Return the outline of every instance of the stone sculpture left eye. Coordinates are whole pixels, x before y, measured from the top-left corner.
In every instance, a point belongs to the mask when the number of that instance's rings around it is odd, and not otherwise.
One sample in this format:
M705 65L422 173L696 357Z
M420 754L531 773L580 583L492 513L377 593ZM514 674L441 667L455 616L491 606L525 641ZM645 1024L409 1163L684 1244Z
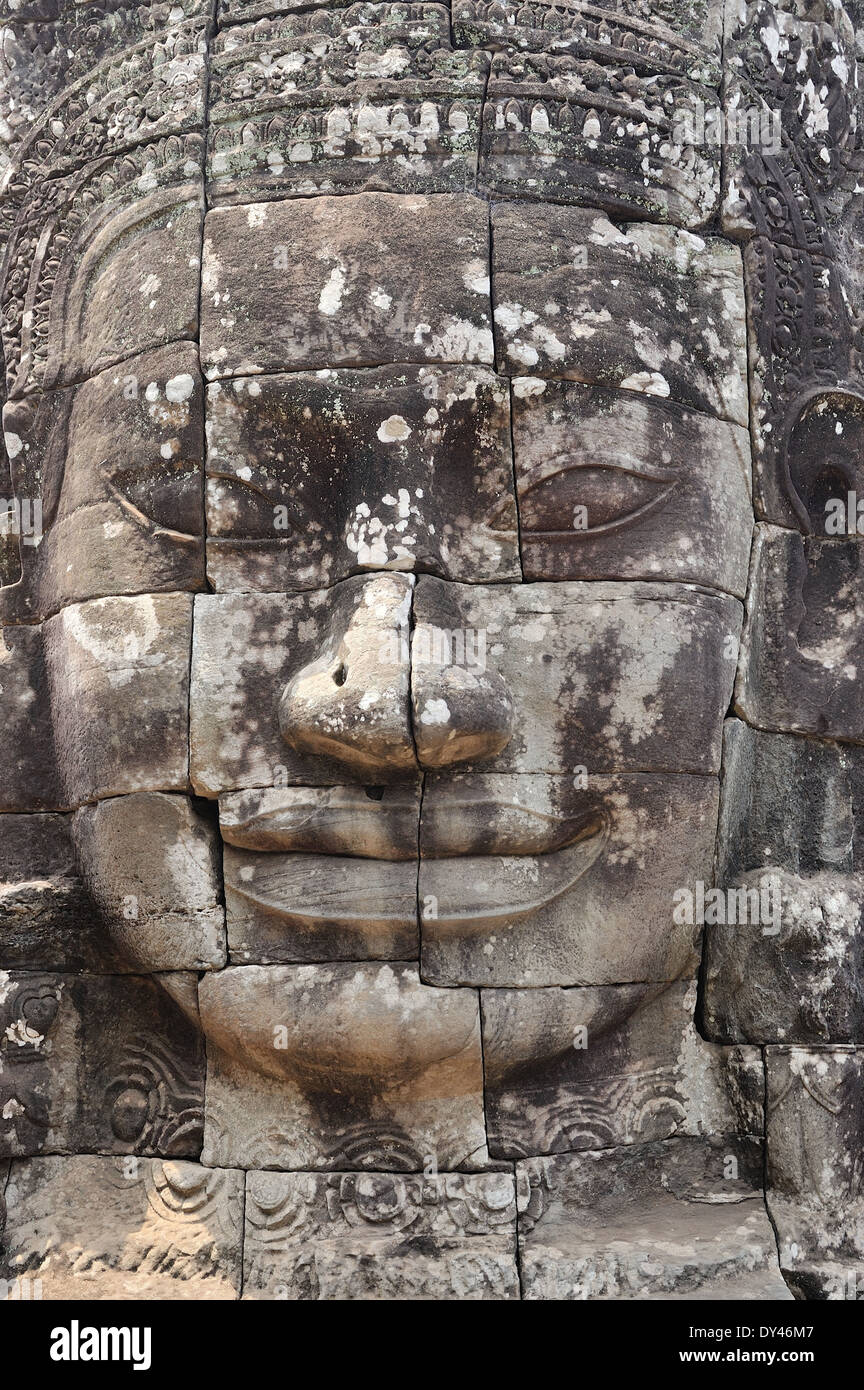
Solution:
M534 468L521 479L520 518L527 531L551 536L559 533L571 541L581 533L605 533L636 523L662 505L669 497L677 482L677 473L667 470L649 469L628 458L615 461L577 453L569 458L551 460Z

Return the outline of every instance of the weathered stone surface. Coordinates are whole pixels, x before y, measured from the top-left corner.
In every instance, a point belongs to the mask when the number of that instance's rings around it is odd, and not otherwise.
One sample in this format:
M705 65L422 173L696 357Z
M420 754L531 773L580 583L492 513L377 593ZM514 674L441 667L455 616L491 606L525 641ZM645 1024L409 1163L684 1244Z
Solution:
M193 631L190 712L190 776L195 791L210 796L235 787L269 787L285 776L292 753L282 739L278 723L278 704L289 673L311 660L316 650L315 635L327 630L326 591L293 596L198 596ZM300 784L315 783L314 770L303 766L292 780ZM369 581L358 579L346 581L353 590ZM336 775L318 781L339 781Z
M437 594L414 611L419 623L411 639L411 669L412 729L418 762L425 769L443 769L455 763L485 762L503 753L511 739L518 716L506 679L500 671L487 669L485 650L486 630L475 627L466 630L457 621L463 616L449 594ZM487 589L488 611L493 610L497 596ZM443 625L433 619L444 618Z
M68 833L68 817L56 815L4 815L0 823L0 874L7 883L23 882L37 865L43 877L47 878L52 876L72 878L76 876L74 852Z
M442 4L361 4L311 11L235 26L219 34L214 43L210 92L210 194L215 203L255 198L382 189L395 192L435 192L473 189L479 142L480 112L489 65L486 52L455 53L451 50L448 9Z
M603 6L586 12L573 6L563 7L549 0L457 0L453 11L454 29L459 45L514 49L535 52L571 53L601 63L626 62L647 72L684 73L696 81L713 80L719 55L723 5L716 0L702 0L670 10L663 0L648 0L635 6L631 0L606 0Z
M822 1299L860 1298L864 1279L864 1198L860 1157L864 1136L864 1050L850 1047L789 1047L766 1049L767 1103L767 1161L766 1178L768 1207L778 1234L781 1267L791 1287L802 1297Z
M657 399L575 383L528 378L515 378L513 432L524 572L527 579L662 579L700 584L745 596L752 524L750 442L745 429Z
M604 845L608 834L607 819L595 791L610 784L612 779L595 779L592 792L587 791L588 777L541 776L528 774L432 773L425 780L420 831L420 853L428 861L459 859L463 856L545 856L604 831Z
M792 524L819 535L838 534L838 506L843 510L845 525L839 526L839 533L861 536L861 511L857 498L864 493L861 460L864 449L864 397L859 391L818 392L802 403L788 433L784 474L788 473L787 495L791 500L795 515ZM785 521L789 513L780 512L777 519ZM853 496L850 516L850 492Z
M184 594L113 597L72 605L42 626L49 679L54 736L54 754L60 767L65 805L75 806L95 798L145 790L186 790L188 762L187 733L192 597Z
M252 1172L247 1175L244 1256L244 1298L306 1300L385 1299L467 1300L520 1298L515 1245L516 1208L513 1177L510 1173L414 1175L404 1176L387 1173L335 1173L331 1174Z
M852 5L838 5L819 13L784 3L773 4L768 0L750 0L744 5L727 7L726 34L726 148L723 213L724 231L737 238L755 234L812 251L828 251L852 231L857 162L860 157L861 84L855 73L861 50L856 47L856 28L861 22ZM738 108L747 115L743 131L728 119Z
M197 599L192 665L191 744L194 789L210 796L237 787L338 784L348 775L373 785L414 774L416 741L422 765L433 768L484 758L495 772L559 774L562 766L599 772L634 769L714 772L718 767L721 721L731 685L741 609L735 600L680 586L611 584L455 585L422 575L417 582L413 634L408 629L411 578L392 575L348 580L335 589L283 596L202 596ZM656 635L653 660L643 660L642 635L648 622ZM410 654L414 735L405 699Z
M8 1251L0 1267L4 1278L15 1278L23 1271L41 1280L42 1298L60 1300L234 1299L239 1295L242 1273L243 1175L237 1172L208 1170L190 1162L77 1155L41 1158L13 1165L6 1191Z
M217 0L217 11L220 30L230 25L273 15L293 12L304 8L303 0Z
M770 522L824 534L826 499L858 488L863 387L861 365L862 232L857 204L864 108L860 75L860 18L850 6L836 6L819 15L799 8L758 0L729 11L727 22L726 145L722 224L728 234L748 241L744 252L748 305L756 512Z
M756 532L735 696L737 712L754 725L766 729L864 741L864 700L859 674L864 658L864 606L859 579L862 551L856 543L802 536L796 532L760 525Z
M329 855L320 850L310 853L262 853L225 846L224 873L228 943L231 963L311 962L370 959L403 961L418 955L416 859L391 862L345 854ZM417 810L408 813L407 830L414 832L416 853Z
M711 882L717 814L717 783L711 778L638 774L588 777L588 790L581 789L579 778L486 774L429 779L424 793L420 840L422 856L418 889L422 926L423 978L432 983L507 986L608 985L673 979L697 965L698 925L673 922L673 888L699 880Z
M706 926L706 1028L717 1041L780 1042L792 1039L805 1043L861 1041L864 1036L864 1000L862 996L864 877L824 871L804 880L783 870L760 870L742 876L738 888L756 902L756 894L768 905L764 922Z
M618 1150L530 1159L517 1165L521 1267L525 1299L774 1300L792 1299L778 1268L776 1244L761 1194L762 1146L754 1140L724 1137L710 1140L683 1138Z
M193 598L181 593L105 598L69 606L43 624L3 628L0 634L0 685L3 779L0 810L16 811L72 808L92 798L148 789L185 790L187 783L188 674Z
M162 136L202 126L207 4L201 0L182 0L168 7L147 0L143 3L81 10L80 5L63 0L50 6L12 6L3 28L4 87L0 103L3 119L4 166L13 156L15 163L5 171L12 197L20 196L20 185L44 173L59 174L86 162Z
M354 786L265 788L226 794L219 798L219 823L223 840L230 846L253 851L308 852L336 856L352 855L377 860L417 860L420 789L418 785L396 786L364 789Z
M46 179L31 189L9 232L2 292L2 334L10 398L80 380L136 353L171 342L197 338L202 211L201 136L169 136L105 160L94 161L66 177Z
M7 1156L90 1150L197 1157L201 1146L204 1081L204 1045L199 1033L156 982L141 976L70 976L30 971L11 975L0 970L0 1150Z
M344 782L346 773L374 785L417 772L410 722L408 647L411 577L393 574L349 579L335 589L290 595L201 596L197 601L192 657L191 742L191 779L196 790L210 796L230 788Z
M126 47L133 45L145 34L157 30L156 5L142 4L101 16L94 35L93 14L88 15L91 43L86 42L87 29L82 27L76 5L55 2L49 5L4 5L2 16L3 32L4 85L0 105L4 124L0 167L9 179L9 165L34 124L74 81L93 69L101 60L121 54ZM181 7L185 17L201 8L200 0L189 0Z
M685 586L612 583L536 583L529 585L455 585L422 575L416 586L412 648L431 653L432 660L411 663L414 729L434 731L438 750L449 739L457 748L467 708L481 731L486 723L497 737L504 729L505 701L512 707L509 739L497 756L484 749L489 771L511 773L646 771L715 772L719 765L722 714L728 705L741 611L738 601ZM440 661L436 633L463 633L461 661ZM488 715L478 711L470 697L475 687L489 703ZM645 632L652 632L651 650L645 650Z
M133 968L113 948L101 920L81 881L71 836L70 817L51 814L5 814L0 817L0 962L5 970L32 969L75 972L120 973Z
M528 1155L643 1143L679 1135L762 1132L763 1070L758 1048L725 1048L703 1042L694 1028L695 982L680 981L669 986L628 985L565 989L491 989L482 991L483 1034L489 1152L496 1157L520 1158Z
M746 426L748 419L743 277L739 250L721 241L639 222L620 229L594 210L505 204L493 208L494 318L499 369L517 375L554 376L662 397Z
M202 359L208 378L291 369L376 365L383 363L491 363L493 359L488 256L488 208L481 200L467 195L403 196L371 193L213 209L207 216L205 230L201 336Z
M738 876L760 867L781 868L806 880L824 870L852 875L858 872L864 858L864 826L857 812L864 792L864 749L755 730L732 718L725 722L720 830L718 838L718 880L734 882ZM794 786L796 795L793 801L787 793Z
M202 1024L209 1040L204 1160L206 1164L276 1168L422 1170L433 1161L443 1171L485 1156L479 1013L476 993L468 990L436 990L421 983L415 965L336 964L332 965L232 967L205 977L199 988Z
M424 192L471 186L480 143L480 186L495 193L593 204L613 212L702 225L719 201L719 146L699 140L700 114L719 98L696 83L718 81L719 6L711 6L712 22L693 26L676 15L677 32L626 15L576 10L566 13L544 6L463 4L454 18L461 51L451 52L445 12L439 5L362 5L296 14L293 4L237 8L214 46L210 165L212 193L215 199L375 188ZM524 59L495 53L480 138L480 111L491 49L513 46L532 50Z
M634 73L632 55L620 67L562 54L494 54L481 135L479 186L496 198L520 196L527 187L538 200L594 206L617 218L634 216L699 228L715 214L720 201L719 150L697 144L684 123L692 132L711 92L684 79L655 71L649 78Z
M58 1066L53 1059L58 1047L69 1059L74 1045L75 1015L68 1007L58 1018L63 984L59 977L29 972L13 976L3 969L0 973L0 1133L0 1153L5 1157L36 1154L46 1148L58 1148L57 1139L71 1138L68 1112L57 1114L63 1107L57 1096L65 1087L57 1085ZM65 1079L76 1080L72 1060L72 1076ZM74 1094L68 1103L74 1106Z
M358 571L374 569L422 570L462 581L495 581L520 578L510 438L509 400L506 384L484 368L383 367L372 370L266 376L210 385L208 396L207 517L208 578L217 590L287 590L324 586Z
M120 953L148 972L215 969L226 963L225 912L221 902L222 885L218 838L214 827L197 814L188 798L153 791L102 800L75 813L73 829L80 868L95 903L100 907L107 934Z
M856 328L848 304L860 299L861 285L844 285L837 261L760 238L745 246L744 259L747 290L755 502L757 515L773 523L825 535L828 500L845 499L849 491L862 495L860 455L864 409L864 379L858 366Z
M297 755L336 759L356 776L374 780L379 776L414 775L417 761L410 728L408 651L404 636L408 627L412 592L411 581L398 576L379 575L362 586L342 587L332 616L335 621L313 660L292 674L279 698L278 723L285 742Z
M857 811L864 786L864 750L753 730L738 721L729 721L724 732L724 769L718 847L718 882L722 888L767 894L765 920L749 909L743 922L736 906L736 922L705 926L704 1024L710 1038L724 1042L856 1042L864 1039L864 996L862 990L864 883Z
M54 742L42 628L36 627L5 627L0 630L0 764L4 772L0 782L0 812L51 809L64 806L58 767L53 752Z
M27 620L46 617L67 603L106 595L203 588L204 584L203 445L203 398L195 344L177 344L126 361L79 386L27 397L6 405L3 422L16 496L36 500L41 507L41 542L22 545L23 583L0 594L11 615Z

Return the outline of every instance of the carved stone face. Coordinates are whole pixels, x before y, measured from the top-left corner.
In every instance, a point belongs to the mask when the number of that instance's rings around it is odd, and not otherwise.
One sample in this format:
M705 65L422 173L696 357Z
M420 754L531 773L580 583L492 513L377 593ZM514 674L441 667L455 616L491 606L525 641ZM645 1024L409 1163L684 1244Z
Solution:
M734 677L752 524L741 253L721 237L695 235L719 202L715 150L659 144L717 63L712 15L696 37L663 29L658 78L596 69L578 54L580 26L543 37L543 58L492 57L479 192L471 191L469 143L497 31L491 15L474 37L468 6L456 53L434 5L372 16L356 9L227 28L216 41L211 203L203 227L200 353L183 341L97 369L147 328L149 309L178 313L193 280L194 199L178 215L136 215L138 238L102 233L112 251L68 289L66 317L80 303L75 360L48 355L44 392L9 405L5 432L44 500L45 538L26 560L28 616L41 619L60 799L72 808L80 865L120 952L189 1002L183 971L201 970L197 1009L214 1052L207 1151L219 1162L274 1151L291 1164L458 1164L484 1151L477 986L484 994L487 1069L499 1150L530 1152L539 1127L584 1125L569 1074L580 1028L608 1036L626 1063L645 1061L626 1021L678 981L651 1044L667 1082L646 1100L635 1086L624 1129L664 1138L685 1112L676 1069L697 963L698 924L672 921L671 889L711 877L722 723ZM430 147L376 101L331 111L308 153L286 133L267 145L267 176L237 147L232 103L276 63L287 74L347 64L357 82L393 70L404 84L462 85ZM567 167L568 119L609 153L611 188L558 202ZM280 1113L260 1134L236 1136L232 1108L248 1088ZM587 93L603 77L623 104L593 135ZM552 1105L512 1116L526 1066ZM583 1090L608 1084L594 1049L581 1062ZM622 1128L621 1114L595 1119L597 1140ZM545 105L529 102L547 67ZM221 857L228 940L221 931ZM532 151L543 177L526 179ZM632 177L634 151L650 174Z
M440 1169L734 1128L762 1084L756 1047L704 1043L694 1028L700 925L673 915L674 890L712 883L724 720L733 697L757 503L756 592L851 582L858 554L802 537L832 495L859 480L862 406L847 344L813 385L783 375L784 334L760 345L762 305L816 253L788 242L768 193L753 213L761 156L735 162L722 188L719 150L693 128L720 99L720 6L624 3L600 9L475 3L419 4L303 10L235 3L210 41L209 146L203 150L199 7L189 3L172 50L174 93L141 140L85 109L24 145L32 195L12 220L4 306L9 394L3 421L16 495L40 500L43 535L21 546L21 579L4 590L6 812L70 815L77 862L118 960L161 981L209 1043L203 1162L221 1167ZM837 733L858 676L817 664L785 687L808 710L833 691L820 733ZM771 730L776 676L763 674L754 609L736 709ZM725 58L733 77L767 23L762 4L747 7ZM783 16L776 40L791 73L815 20ZM801 664L828 639L807 631L807 597L787 660ZM116 1135L134 1134L139 1107L128 1087L117 1093ZM759 476L751 469L748 321ZM811 294L842 302L828 269ZM772 80L757 62L759 101ZM835 59L850 41L838 19ZM788 622L777 602L765 622Z

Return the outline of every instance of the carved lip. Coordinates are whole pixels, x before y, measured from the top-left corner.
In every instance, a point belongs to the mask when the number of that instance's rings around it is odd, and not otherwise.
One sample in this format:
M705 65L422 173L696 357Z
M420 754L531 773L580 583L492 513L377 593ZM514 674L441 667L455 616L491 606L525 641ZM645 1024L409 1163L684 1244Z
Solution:
M608 823L604 820L583 831L567 846L547 854L464 856L458 859L426 858L419 861L419 896L423 903L421 917L437 938L445 934L464 935L522 922L567 893L603 853L608 839ZM241 899L299 931L316 929L324 922L349 930L398 928L406 930L416 927L417 911L413 865L410 886L382 883L383 861L360 857L298 854L253 854L245 866L226 859L225 884L228 903ZM313 863L323 866L327 889L297 894L297 877L312 869ZM280 862L293 861L286 885L280 881ZM255 877L264 860L271 864L276 874L265 871L260 884Z
M296 852L390 860L416 859L420 802L419 784L364 789L358 786L302 787L260 789L223 794L219 799L219 820L223 840L237 848L268 852Z
M524 921L568 892L603 853L609 836L609 825L605 817L598 817L594 822L585 825L571 843L553 852L530 857L522 855L487 857L469 856L452 863L429 859L425 873L421 869L420 896L424 904L423 919L437 938L448 935L462 936Z
M261 789L220 797L220 818L225 842L248 853L248 859L226 856L226 895L241 898L297 930L318 928L324 920L345 931L417 926L415 885L423 905L422 917L435 935L471 933L524 921L568 892L603 853L609 836L609 817L602 807L577 803L564 795L561 813L547 787L536 793L537 805L527 808L517 786L495 787L432 782L424 812L418 861L419 785L390 787L371 797L360 787ZM298 879L315 866L309 893L298 895ZM411 882L387 869L387 861L402 860Z
M401 860L417 859L420 786L414 785L364 789L354 786L272 788L223 794L219 799L220 829L226 844L257 852L306 853L366 859ZM423 860L485 856L523 856L548 855L595 836L602 828L603 814L594 806L557 809L524 805L517 796L500 796L488 791L479 795L455 789L444 798L431 797L424 805L419 841Z

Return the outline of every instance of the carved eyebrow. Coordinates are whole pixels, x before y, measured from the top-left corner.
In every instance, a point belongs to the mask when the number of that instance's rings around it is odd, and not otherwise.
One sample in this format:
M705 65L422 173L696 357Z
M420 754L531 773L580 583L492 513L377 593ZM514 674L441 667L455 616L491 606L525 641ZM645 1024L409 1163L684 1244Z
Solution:
M539 463L522 475L519 483L528 483L527 491L545 478L580 469L597 469L606 468L661 482L677 481L681 470L656 466L625 451L604 455L600 459L594 451L577 450L571 453L555 455Z

